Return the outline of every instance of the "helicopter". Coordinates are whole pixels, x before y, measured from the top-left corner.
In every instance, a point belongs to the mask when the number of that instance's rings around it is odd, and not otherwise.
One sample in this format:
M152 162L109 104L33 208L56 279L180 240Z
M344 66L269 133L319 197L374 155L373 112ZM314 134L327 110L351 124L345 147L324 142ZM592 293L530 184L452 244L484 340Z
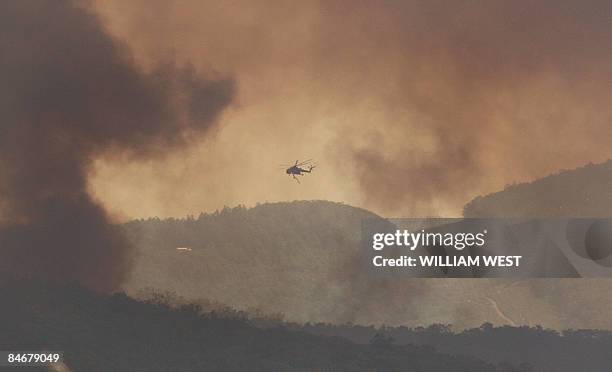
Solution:
M299 179L295 176L297 175L301 176L305 173L311 173L316 166L317 165L312 164L312 158L304 161L300 162L296 160L295 164L285 164L280 166L284 167L288 167L285 172L288 174L299 183L300 183ZM301 168L306 165L309 168Z

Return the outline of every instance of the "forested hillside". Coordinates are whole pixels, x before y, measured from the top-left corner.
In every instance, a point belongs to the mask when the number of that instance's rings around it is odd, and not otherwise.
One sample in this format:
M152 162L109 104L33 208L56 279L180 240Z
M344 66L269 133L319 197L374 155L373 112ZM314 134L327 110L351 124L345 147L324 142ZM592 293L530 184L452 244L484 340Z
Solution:
M359 244L361 218L379 218L368 211L337 203L318 201L299 201L287 203L264 204L250 209L239 207L185 219L153 219L133 221L123 226L139 249L132 276L124 288L130 295L139 296L148 288L174 293L186 299L215 307L225 305L240 310L277 316L293 322L314 322L417 326L427 326L433 323L452 323L455 329L479 327L484 321L498 325L536 325L561 330L571 328L589 328L612 329L612 319L606 311L612 304L612 281L605 279L579 280L449 280L371 277L363 270L360 260Z
M318 201L304 201L288 203L265 204L249 209L243 207L229 208L210 214L203 214L196 218L159 220L153 219L129 222L125 227L139 249L132 278L125 288L133 293L147 287L173 292L191 299L205 299L227 304L240 309L257 309L266 313L284 312L298 320L321 319L348 319L354 314L369 311L360 307L360 301L370 302L369 294L376 298L376 289L392 282L366 277L360 266L359 244L362 218L379 218L364 210L337 203Z
M484 196L477 197L468 203L464 209L464 216L471 217L497 216L504 217L612 217L612 159L602 164L591 164L572 170L566 170L531 182L512 185L501 191Z
M540 327L514 327L508 326L494 327L488 322L479 327L458 332L445 325L436 324L426 327L409 328L405 327L379 327L352 325L312 324L302 325L288 325L298 330L316 334L340 336L355 342L364 344L371 343L374 338L392 340L397 345L429 345L439 351L459 355L469 355L494 363L528 364L540 371L573 372L577 371L608 372L612 363L612 356L609 351L612 347L612 332L592 330L568 330L560 332Z
M138 301L119 293L112 295L97 294L78 287L57 288L8 286L0 288L3 304L0 313L5 321L0 326L0 347L4 350L36 350L63 351L65 364L61 370L74 372L143 371L406 371L432 372L436 371L521 372L528 371L509 366L497 367L470 357L460 357L439 353L428 347L370 344L360 345L341 338L320 336L282 328L260 329L228 314L202 314L196 305L174 307L162 301ZM48 370L44 368L19 367L22 371Z
M612 160L599 164L589 164L573 170L565 170L531 182L512 185L501 191L474 199L465 206L463 214L467 217L485 217L489 216L512 217L612 217ZM598 278L596 279L566 279L522 280L500 288L498 292L499 302L512 319L523 319L532 324L542 324L546 322L542 314L548 314L557 318L557 322L562 328L612 328L612 318L607 310L612 306L612 278ZM535 322L527 320L530 314L541 318ZM526 303L521 300L529 295L532 299ZM539 306L538 310L534 311L534 306Z

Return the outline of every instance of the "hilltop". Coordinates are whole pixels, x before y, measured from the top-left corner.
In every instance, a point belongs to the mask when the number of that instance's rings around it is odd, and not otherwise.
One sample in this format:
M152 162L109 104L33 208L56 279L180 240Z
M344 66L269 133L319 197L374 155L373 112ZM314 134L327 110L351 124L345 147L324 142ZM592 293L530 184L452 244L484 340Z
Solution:
M565 170L530 182L511 185L500 191L487 195L477 197L464 206L464 217L485 217L490 216L513 217L608 217L612 215L612 160L599 164L591 164L572 170Z
M281 312L290 314L294 320L324 319L329 320L346 320L351 314L367 310L359 308L358 303L381 282L365 276L361 269L359 246L362 219L379 217L368 211L343 204L323 201L298 201L283 203L264 204L248 209L244 207L228 208L209 214L202 214L196 218L176 219L153 219L133 221L125 225L125 229L138 248L138 254L132 277L124 288L132 294L146 287L172 292L191 299L207 299L241 309L256 309L268 314Z

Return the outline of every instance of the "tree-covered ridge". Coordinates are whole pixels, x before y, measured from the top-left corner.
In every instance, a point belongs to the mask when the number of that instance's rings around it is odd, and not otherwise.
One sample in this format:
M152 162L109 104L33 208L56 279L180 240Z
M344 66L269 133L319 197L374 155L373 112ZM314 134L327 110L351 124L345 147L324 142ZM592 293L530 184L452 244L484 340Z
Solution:
M469 355L492 363L501 364L529 365L538 371L572 372L577 371L608 372L612 365L612 356L609 352L612 348L612 332L599 330L566 330L562 331L526 326L514 327L510 326L494 327L491 323L486 323L477 328L455 332L449 325L435 324L425 327L379 327L350 324L338 325L309 323L304 325L300 324L289 324L289 328L320 335L339 336L361 344L371 343L376 338L390 340L396 345L417 345L433 347L436 351L458 355Z
M228 315L211 313L203 314L197 305L187 304L177 307L160 300L137 301L121 293L110 295L97 294L78 287L61 288L12 286L0 288L3 304L0 310L3 319L11 319L0 324L0 346L4 350L38 350L63 351L65 364L72 371L130 371L288 371L444 371L513 372L523 371L510 366L498 367L471 357L453 356L439 353L428 347L389 345L382 347L356 344L342 338L321 336L279 327L261 329ZM21 367L23 371L44 369Z
M513 217L612 217L612 160L599 164L591 164L572 170L564 170L552 175L531 182L511 185L500 191L484 196L478 196L467 204L464 208L464 216L469 217L504 216Z
M379 218L373 213L343 204L323 201L294 201L296 202L262 204L249 209L244 207L226 208L218 212L182 219L152 219L132 221L123 226L139 250L131 279L124 288L132 293L147 287L174 292L191 299L206 298L242 309L256 308L268 313L284 312L292 314L294 320L324 319L346 319L348 313L360 311L358 303L381 283L367 276L361 269L360 255L361 223L364 218Z

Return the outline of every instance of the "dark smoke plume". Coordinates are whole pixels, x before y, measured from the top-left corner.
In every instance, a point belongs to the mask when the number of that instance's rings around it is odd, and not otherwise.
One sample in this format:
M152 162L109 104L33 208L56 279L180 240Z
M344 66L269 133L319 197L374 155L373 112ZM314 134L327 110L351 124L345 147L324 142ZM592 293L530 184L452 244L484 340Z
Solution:
M107 33L98 18L84 6L67 1L32 1L1 1L0 6L0 195L2 274L11 279L41 280L54 284L76 282L94 289L106 291L116 288L129 272L131 256L129 243L109 219L104 209L89 195L87 179L92 161L97 157L117 154L140 157L161 154L186 143L190 136L206 132L233 97L233 82L228 80L202 80L193 70L166 66L153 72L144 72L134 63L126 47Z
M351 2L348 19L363 24L367 31L359 38L358 27L337 32L338 43L354 46L356 40L378 61L389 55L389 67L375 72L383 83L393 77L385 107L390 112L404 110L404 123L398 114L390 122L373 124L381 140L350 147L348 161L353 162L366 205L379 211L410 213L416 215L432 213L438 206L462 205L484 188L501 188L500 181L534 175L546 168L551 173L562 159L573 167L587 161L581 153L573 153L573 144L582 140L600 149L596 133L609 133L609 121L612 115L605 101L609 99L612 55L608 46L612 33L610 2L600 1L422 1L385 1L372 12L367 2ZM335 54L344 59L343 48L337 48ZM337 9L333 8L324 14L337 14ZM350 6L342 3L341 10Z

